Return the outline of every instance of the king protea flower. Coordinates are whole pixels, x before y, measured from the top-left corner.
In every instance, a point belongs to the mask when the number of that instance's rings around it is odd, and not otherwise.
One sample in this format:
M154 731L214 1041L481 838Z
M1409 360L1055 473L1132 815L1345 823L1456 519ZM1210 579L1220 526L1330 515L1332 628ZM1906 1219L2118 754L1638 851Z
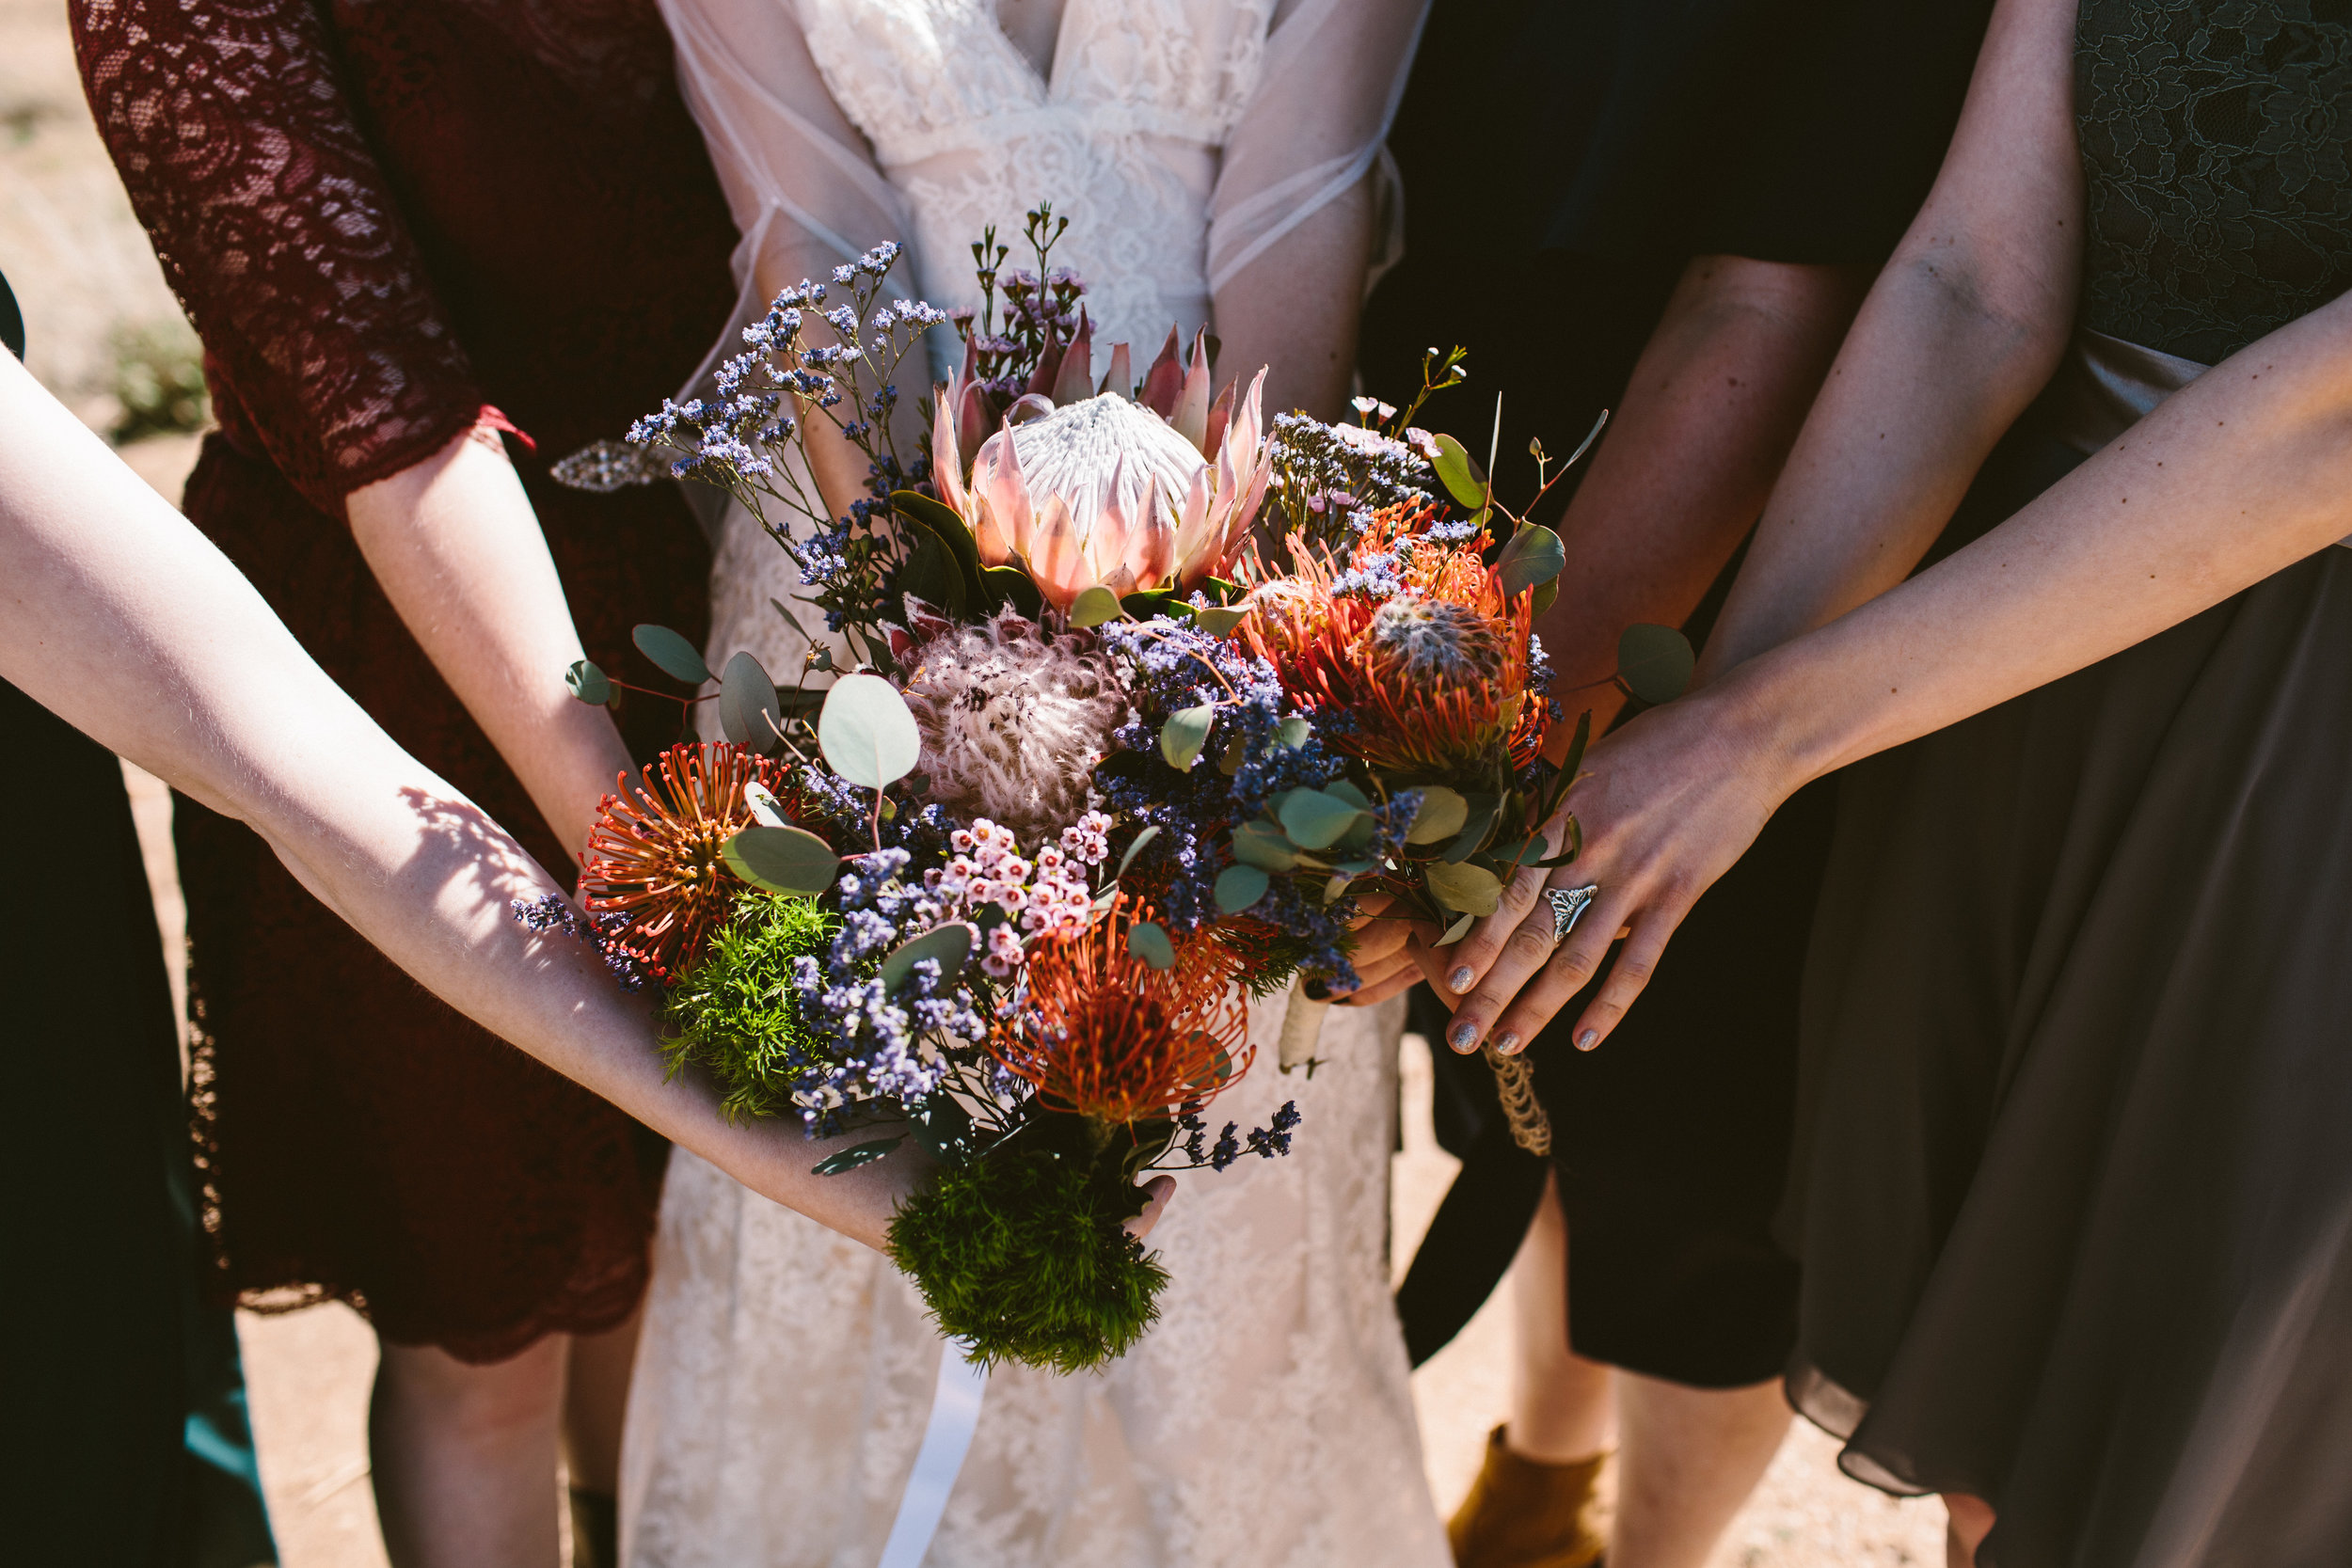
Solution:
M1104 915L1073 938L1038 941L1025 965L1025 993L994 1026L989 1049L1011 1072L1033 1085L1041 1104L1112 1125L1160 1118L1212 1099L1246 1071L1251 1057L1246 1005L1233 982L1233 960L1207 937L1183 940L1172 966L1156 971L1130 949L1129 935L1136 925L1156 919L1150 906L1122 894Z
M579 889L582 905L591 914L624 911L630 922L614 945L666 983L693 965L714 927L725 918L745 885L726 866L722 852L726 841L755 819L744 787L755 780L787 800L793 791L782 768L733 744L720 742L672 746L637 783L621 774L618 794L606 796L584 855Z
M1099 585L1120 595L1164 587L1186 592L1229 567L1243 545L1271 476L1262 409L1263 370L1236 405L1234 383L1211 403L1205 336L1196 340L1188 372L1177 374L1174 332L1145 384L1142 403L1127 397L1127 345L1117 345L1102 390L1091 384L1089 329L1082 325L1077 340L1063 352L1052 395L1032 391L1014 403L999 427L971 451L967 482L965 421L984 420L984 404L962 376L937 388L932 450L934 477L942 499L971 528L980 558L990 567L1019 562L1053 606L1066 612L1083 590Z
M1331 742L1380 769L1430 778L1490 766L1500 753L1521 768L1538 752L1549 712L1548 702L1528 688L1533 594L1504 594L1497 572L1485 562L1477 542L1448 546L1416 536L1439 515L1434 505L1404 503L1376 512L1354 546L1356 560L1392 553L1399 561L1392 592L1339 591L1330 557L1293 536L1293 571L1278 576L1253 569L1249 614L1238 633L1252 651L1274 665L1287 695L1305 705L1343 709L1358 721Z

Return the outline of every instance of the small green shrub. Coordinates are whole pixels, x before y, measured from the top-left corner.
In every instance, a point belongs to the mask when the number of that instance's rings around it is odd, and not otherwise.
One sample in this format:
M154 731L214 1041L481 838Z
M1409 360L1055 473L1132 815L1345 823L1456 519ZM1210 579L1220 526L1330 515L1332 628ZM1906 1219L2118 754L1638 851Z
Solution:
M152 435L199 431L211 420L209 398L203 377L201 345L184 322L173 322L116 330L113 340L115 367L112 389L121 410L110 434L116 445L123 445Z
M1070 1372L1099 1367L1130 1350L1158 1316L1155 1297L1168 1277L1155 1258L1121 1227L1140 1209L1142 1196L1109 1160L1092 1167L1052 1148L1006 1148L966 1166L943 1168L933 1185L899 1208L889 1233L891 1257L916 1283L946 1334L971 1341L976 1358L989 1363L1007 1359Z
M665 1047L675 1067L692 1061L709 1069L724 1092L723 1110L731 1117L771 1117L790 1112L792 1070L811 1059L814 1040L801 1022L792 974L793 959L821 953L839 929L839 920L809 898L754 892L740 898L729 922L714 935L703 958L672 987L664 1009Z

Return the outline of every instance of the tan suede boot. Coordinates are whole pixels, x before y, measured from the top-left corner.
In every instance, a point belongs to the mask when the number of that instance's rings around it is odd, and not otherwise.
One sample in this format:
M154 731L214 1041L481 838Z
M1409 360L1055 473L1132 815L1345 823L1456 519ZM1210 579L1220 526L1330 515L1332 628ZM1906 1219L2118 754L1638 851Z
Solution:
M1607 1453L1566 1464L1545 1463L1522 1456L1508 1449L1503 1426L1492 1432L1482 1470L1447 1529L1457 1568L1597 1568L1607 1545L1591 1527L1597 1481Z

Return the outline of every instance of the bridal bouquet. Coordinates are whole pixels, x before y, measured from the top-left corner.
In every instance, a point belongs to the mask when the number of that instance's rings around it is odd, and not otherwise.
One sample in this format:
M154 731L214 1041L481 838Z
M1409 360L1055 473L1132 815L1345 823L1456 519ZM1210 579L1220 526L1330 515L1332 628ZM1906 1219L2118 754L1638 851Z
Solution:
M714 674L682 636L641 626L638 647L675 678L710 685L724 741L682 744L605 802L580 883L585 921L553 901L522 912L593 941L625 984L655 990L674 1060L707 1068L737 1114L800 1117L813 1134L873 1133L817 1167L827 1174L919 1147L937 1172L892 1224L892 1254L970 1354L1076 1370L1122 1354L1151 1323L1165 1271L1122 1227L1141 1208L1140 1175L1288 1152L1295 1104L1248 1132L1207 1114L1253 1062L1245 1003L1312 977L1350 984L1347 924L1375 888L1459 929L1531 849L1553 770L1536 753L1552 709L1529 623L1562 554L1548 531L1522 528L1489 549L1490 499L1456 518L1430 484L1467 506L1478 483L1459 448L1412 431L1264 417L1260 375L1213 390L1208 341L1169 340L1138 380L1126 344L1111 345L1100 379L1081 280L1049 263L1060 226L1042 209L1028 221L1035 269L1009 269L993 232L974 246L984 309L956 319L963 362L900 436L896 372L946 314L889 293L894 245L780 295L705 400L667 405L631 432L631 450L594 449L562 467L570 482L607 485L655 471L718 484L747 507L795 562L828 630L787 688L745 652ZM813 451L846 442L866 466L866 494L837 515L815 490ZM603 703L620 683L585 662L569 673L577 696ZM1279 565L1252 529L1280 533Z

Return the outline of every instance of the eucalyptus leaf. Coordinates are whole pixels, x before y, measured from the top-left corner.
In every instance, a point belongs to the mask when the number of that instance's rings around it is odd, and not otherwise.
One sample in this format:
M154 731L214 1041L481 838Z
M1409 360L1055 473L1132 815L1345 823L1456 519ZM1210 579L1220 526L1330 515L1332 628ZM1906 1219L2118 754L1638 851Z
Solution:
M1220 637L1230 636L1249 613L1249 606L1235 607L1210 607L1194 610L1193 614L1196 627L1212 636Z
M1556 577L1535 585L1532 594L1531 603L1533 613L1539 616L1551 608L1558 598L1560 588L1559 578Z
M1471 462L1466 448L1453 436L1440 434L1435 437L1438 453L1433 465L1438 478L1454 499L1465 508L1478 508L1486 503L1485 486L1474 478Z
M1127 946L1130 952L1154 970L1167 970L1175 963L1175 953L1172 942L1165 928L1155 922L1141 922L1130 928Z
M1178 711L1166 721L1160 733L1160 748L1166 760L1180 771L1189 772L1205 746L1215 717L1215 705L1206 704Z
M951 986L962 971L973 945L973 927L959 921L942 925L900 945L884 959L878 973L887 993L893 993L911 974L915 964L927 958L940 962L942 987Z
M1109 589L1097 584L1082 590L1077 595L1069 611L1070 625L1081 628L1097 626L1120 617L1123 611L1119 596Z
M1297 866L1298 857L1295 848L1278 827L1260 821L1250 821L1236 827L1232 834L1232 847L1236 861L1273 873L1288 872Z
M1282 827L1293 843L1305 850L1322 849L1336 842L1365 816L1362 808L1322 790L1299 789L1289 792L1277 813Z
M632 640L641 652L663 673L683 683L697 686L711 679L711 673L700 652L682 635L667 627L650 624L641 624L633 628Z
M920 734L903 697L886 679L867 673L843 674L828 690L818 722L818 740L826 764L837 774L855 785L880 790L913 771L920 756Z
M763 755L780 750L782 710L776 687L759 661L750 652L739 652L729 659L723 673L718 705L723 731L730 741Z
M1448 908L1482 917L1496 912L1503 884L1491 873L1478 866L1439 861L1429 863L1422 868L1429 888Z
M1625 628L1618 644L1618 674L1638 699L1654 706L1676 699L1688 688L1696 661L1691 644L1679 630L1669 626L1638 623Z
M1220 910L1229 914L1237 914L1255 905L1265 894L1270 884L1270 877L1265 870L1245 863L1234 863L1221 872L1215 884L1215 898Z
M1499 865L1516 868L1538 863L1548 852L1548 846L1540 834L1530 834L1494 847L1488 853Z
M1235 777L1248 755L1245 737L1236 733L1221 750L1216 763L1220 773L1229 778Z
M1306 718L1295 715L1283 720L1277 725L1272 743L1281 748L1295 750L1305 745L1311 735L1311 725Z
M1352 879L1344 870L1339 870L1332 875L1324 886L1322 901L1327 907L1336 902L1343 896Z
M1447 928L1445 934L1434 944L1441 947L1455 943L1464 938L1476 919L1474 915L1463 913Z
M571 694L583 703L599 705L611 701L613 689L609 679L596 663L583 658L573 663L565 672L565 683Z
M819 837L797 827L747 826L723 844L721 856L730 870L747 883L771 893L803 895L821 895L831 886L839 868L839 856Z
M970 1154L973 1124L969 1112L953 1095L942 1090L907 1108L910 1129L918 1146L934 1157L951 1164L961 1164Z
M1466 819L1462 831L1442 853L1441 859L1448 863L1458 863L1479 849L1492 832L1501 804L1500 797L1480 794L1468 797Z
M1543 525L1528 524L1521 526L1504 546L1495 564L1504 594L1514 595L1538 584L1556 580L1565 564L1565 546L1557 533Z
M1588 708L1581 715L1568 751L1563 762L1562 777L1572 783L1575 779L1590 740L1592 725L1592 711Z
M812 1168L812 1174L822 1177L829 1177L844 1173L883 1157L906 1141L902 1134L860 1144L829 1156Z
M1463 829L1469 813L1469 802L1459 792L1443 785L1424 786L1421 806L1406 836L1407 845L1427 845L1454 836Z
M1114 879L1123 876L1137 857L1162 832L1158 825L1149 825L1141 830L1124 851L1114 875Z
M1324 785L1325 792L1355 805L1359 810L1369 812L1373 806L1373 800L1352 782L1343 778Z

